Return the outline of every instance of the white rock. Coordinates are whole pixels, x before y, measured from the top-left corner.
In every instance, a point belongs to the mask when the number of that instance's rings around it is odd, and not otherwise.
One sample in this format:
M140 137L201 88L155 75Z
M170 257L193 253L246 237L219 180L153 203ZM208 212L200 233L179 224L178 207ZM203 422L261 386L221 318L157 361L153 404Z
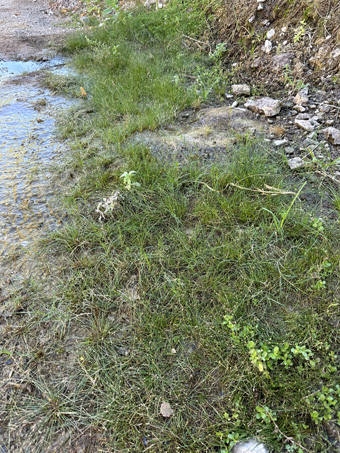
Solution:
M275 140L273 143L275 147L279 147L289 143L288 140L284 139L280 139L282 140Z
M268 449L266 447L263 443L260 443L254 439L244 442L240 442L235 445L232 450L232 453L268 453Z
M281 31L284 33L286 33L288 29L287 26L283 26L285 27L282 27Z
M306 111L306 108L301 105L296 105L292 108L298 112L302 113Z
M333 127L328 127L323 131L325 135L325 136L332 144L336 145L340 145L340 130Z
M244 84L234 84L236 85L232 85L232 93L235 95L245 95L249 96L250 94L250 88L248 85Z
M327 113L331 110L331 106L328 104L322 104L319 108L321 112L323 112Z
M309 100L308 95L308 87L306 87L299 91L295 97L294 100L297 105L304 105L308 104Z
M174 412L174 411L171 406L168 402L163 402L160 407L160 412L163 417L168 418L172 416Z
M250 23L254 22L254 21L256 18L254 15L252 16L248 19L249 24Z
M268 40L270 40L274 37L275 33L275 29L273 28L271 29L267 32L267 36L266 34Z
M165 2L166 4L166 0L162 0L164 1L162 2L159 1L157 5L157 0L146 0L146 3L145 1L144 6L150 7L151 5L155 5L159 8L163 8L164 4Z
M295 118L295 124L301 128L309 132L313 132L314 131L314 127L310 120L305 120Z
M271 52L272 48L272 42L268 40L266 40L264 45L261 48L263 51L264 52L268 54Z
M302 158L298 157L294 157L296 158L289 159L288 161L288 165L292 170L304 167L306 165L305 161Z
M333 59L334 58L338 58L336 57L340 56L340 48L335 49L331 54Z
M264 3L259 3L257 10L260 11L264 9L263 4Z
M311 124L315 126L315 127L319 127L320 126L319 121L322 120L322 116L321 118L318 116L313 116L310 120Z
M231 108L236 108L238 106L238 102L236 101L235 100L231 106Z
M285 149L285 153L289 155L292 154L294 154L295 151L293 147L286 147Z
M312 117L307 113L299 113L296 117L296 119L301 120L308 120Z
M294 55L293 53L281 53L283 54L279 54L272 57L273 62L275 65L276 66L284 68L285 67L290 65Z
M256 100L250 100L245 103L245 107L252 111L258 113L263 114L267 117L275 116L279 114L282 106L282 101L273 99L268 97L264 97Z

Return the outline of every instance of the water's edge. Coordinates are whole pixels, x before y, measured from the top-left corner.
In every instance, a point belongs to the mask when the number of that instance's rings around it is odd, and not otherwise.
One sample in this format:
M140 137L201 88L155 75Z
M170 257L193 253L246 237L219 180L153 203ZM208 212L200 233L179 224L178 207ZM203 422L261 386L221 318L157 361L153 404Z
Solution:
M50 169L51 164L62 160L67 150L66 145L57 139L54 132L57 115L64 109L69 107L72 101L54 93L42 86L41 82L44 70L55 72L64 70L64 60L57 58L45 63L40 63L33 61L0 61L0 229L0 258L6 258L1 264L0 276L6 272L6 261L20 252L29 250L37 237L41 235L42 227L53 226L57 221L57 217L54 212L52 199L53 191Z

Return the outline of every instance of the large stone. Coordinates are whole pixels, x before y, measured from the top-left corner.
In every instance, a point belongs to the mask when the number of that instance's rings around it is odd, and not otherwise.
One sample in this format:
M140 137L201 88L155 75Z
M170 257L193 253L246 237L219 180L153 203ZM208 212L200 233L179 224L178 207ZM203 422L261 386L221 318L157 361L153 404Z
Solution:
M274 64L278 67L285 67L290 65L293 58L294 58L294 54L292 53L282 53L284 54L279 54L272 57L272 60Z
M285 150L285 154L290 155L294 154L295 150L293 147L289 146L290 147L286 147Z
M246 104L245 102L245 107L257 113L263 114L267 117L270 117L275 116L279 114L282 106L282 101L273 99L268 97L264 97L256 100L249 100Z
M300 168L305 167L306 163L303 159L299 157L295 157L288 160L288 165L292 170Z
M268 31L266 36L268 40L270 40L274 37L275 33L275 29L273 28Z
M301 105L296 105L292 108L295 110L302 113L305 112L306 112L306 108Z
M265 40L265 42L261 49L266 53L269 54L271 52L272 48L272 42L269 40Z
M285 145L289 143L288 140L284 139L280 140L274 140L273 144L274 144L275 147L280 147Z
M319 108L320 112L327 113L329 113L331 109L331 106L328 104L321 104Z
M340 130L333 127L328 127L323 131L328 141L335 145L340 145Z
M309 132L313 132L314 130L314 126L311 122L310 120L295 119L295 124L304 130Z
M238 96L241 95L245 95L249 96L250 94L250 88L248 85L244 84L234 84L236 85L232 85L232 92L233 94Z
M311 115L307 113L299 113L296 117L297 120L309 120L311 119Z
M301 105L307 105L309 101L308 94L308 88L306 87L298 92L294 99L296 104Z
M235 445L232 450L232 453L268 453L268 450L264 444L259 442L254 439L252 439L244 442L240 442Z

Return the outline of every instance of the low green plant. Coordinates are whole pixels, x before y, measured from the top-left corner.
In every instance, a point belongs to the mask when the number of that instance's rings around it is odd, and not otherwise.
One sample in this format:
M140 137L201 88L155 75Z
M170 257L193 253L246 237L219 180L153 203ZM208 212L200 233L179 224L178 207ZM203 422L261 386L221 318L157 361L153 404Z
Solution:
M196 95L200 97L203 101L207 101L212 93L223 95L226 89L226 77L220 65L215 65L212 69L206 68L202 66L198 67L196 71L196 82L194 86L195 91Z
M293 73L293 70L287 65L286 65L283 72L283 78L284 84L286 88L290 88L294 91L299 91L306 87L306 85L302 80L298 79L296 79Z
M106 15L112 14L116 14L119 8L119 4L118 0L105 0L105 9L103 10L103 14Z
M287 342L280 344L271 344L260 342L260 344L256 344L255 339L257 326L235 324L231 315L225 315L224 318L223 324L227 326L231 333L232 340L242 348L248 350L250 361L260 372L265 374L268 377L270 377L270 372L277 365L282 365L287 369L294 365L294 359L300 357L306 361L313 369L318 361L312 360L313 352L304 345L291 345Z
M325 421L335 419L340 424L340 386L336 384L335 388L331 388L324 386L312 396L307 398L307 402L313 410L311 410L310 415L314 423L318 425Z
M333 201L335 208L339 214L340 212L340 196L336 194Z
M126 190L131 190L132 187L138 187L141 185L137 182L132 182L132 179L133 177L136 173L136 171L132 171L128 172L126 171L119 177L122 179Z
M212 51L209 56L215 63L220 63L222 60L222 58L225 53L227 49L227 44L224 42L217 44L215 49L213 53Z
M306 20L304 19L300 21L300 25L295 34L293 38L294 43L296 43L300 41L304 36L306 32Z
M280 219L271 211L266 208L262 208L271 214L274 220L277 232L280 234L281 238L283 238L284 232L284 231L283 227L288 216L294 204L298 198L303 189L307 183L308 182L304 182L296 194L286 211L283 212Z
M240 437L239 433L232 433L234 432L228 433L219 432L215 434L221 439L225 446L220 451L220 453L231 453L234 446L239 442L240 438Z
M271 410L269 407L265 406L264 407L260 406L256 406L256 412L257 410L256 418L265 423L268 424L272 423L274 420L274 423L277 419L275 411Z

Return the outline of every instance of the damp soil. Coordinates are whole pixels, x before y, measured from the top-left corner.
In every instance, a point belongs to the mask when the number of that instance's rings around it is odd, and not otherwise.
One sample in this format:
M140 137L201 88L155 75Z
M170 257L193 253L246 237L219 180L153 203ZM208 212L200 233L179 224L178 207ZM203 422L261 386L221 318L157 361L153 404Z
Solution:
M51 167L64 160L68 145L58 140L55 134L56 120L62 110L69 107L72 101L49 91L42 83L47 71L56 73L65 71L65 61L58 53L54 44L63 40L69 30L61 26L61 18L53 14L45 1L37 0L0 1L0 301L7 300L8 295L12 293L18 282L31 277L34 268L33 251L34 245L41 236L42 232L55 227L60 221L61 214L56 209L54 196L57 190L52 180ZM3 302L0 306L0 329L1 327L1 312ZM51 46L51 38L55 42Z
M40 86L40 73L38 71L32 74L24 76L3 76L0 80L1 91L0 108L0 256L8 256L19 247L29 247L35 231L54 223L56 219L49 200L53 194L53 188L50 184L51 176L49 169L53 162L63 157L66 151L65 145L57 140L53 134L57 112L69 105L70 101L58 96L53 95L50 91ZM7 66L11 72L23 70L27 67L35 67L34 62L28 62L21 66L12 64L18 62L7 62ZM52 70L53 66L49 65Z

